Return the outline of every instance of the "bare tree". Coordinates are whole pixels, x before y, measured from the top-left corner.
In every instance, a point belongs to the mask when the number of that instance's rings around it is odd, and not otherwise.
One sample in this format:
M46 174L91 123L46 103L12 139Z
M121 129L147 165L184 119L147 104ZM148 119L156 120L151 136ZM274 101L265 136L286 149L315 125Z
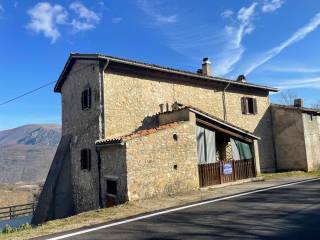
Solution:
M313 105L312 103L312 108L319 109L320 109L320 100L316 101Z
M294 100L298 98L299 98L297 94L294 92L290 90L283 90L285 91L281 91L279 95L279 101L281 104L290 105L294 105Z

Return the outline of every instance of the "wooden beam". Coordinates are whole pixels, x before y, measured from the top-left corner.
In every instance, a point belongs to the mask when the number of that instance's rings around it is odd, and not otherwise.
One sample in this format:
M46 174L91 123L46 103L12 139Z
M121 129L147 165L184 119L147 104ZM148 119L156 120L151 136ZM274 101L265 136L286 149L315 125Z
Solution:
M203 125L208 126L206 127L212 128L219 132L225 133L226 134L237 138L245 141L252 144L253 140L243 136L239 134L234 132L218 126L208 122L201 119L196 119L196 122Z

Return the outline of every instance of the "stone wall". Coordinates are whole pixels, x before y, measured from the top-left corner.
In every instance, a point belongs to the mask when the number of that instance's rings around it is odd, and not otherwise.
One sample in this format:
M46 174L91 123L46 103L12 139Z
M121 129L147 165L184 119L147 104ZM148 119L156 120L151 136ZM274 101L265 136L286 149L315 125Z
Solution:
M117 182L117 197L116 201L119 203L124 202L128 200L127 193L127 174L126 147L119 144L120 145L113 145L106 147L100 148L101 164L101 186L103 202L104 207L106 207L107 185L107 180L113 180Z
M183 83L175 84L165 81L144 77L109 72L107 71L104 78L105 114L106 137L112 137L130 133L146 123L149 119L148 117L160 111L159 105L162 104L171 106L175 101L187 105L191 105L222 119L224 114L223 108L222 91L213 88L205 87ZM275 168L271 126L271 119L269 109L269 100L268 96L259 96L253 95L243 92L227 92L226 98L227 121L254 133L262 138L259 144L259 149L262 171L274 171ZM241 98L247 96L257 98L258 111L258 115L243 115L241 109Z
M62 94L62 135L71 134L72 136L70 149L71 159L71 166L73 197L75 212L76 213L98 208L99 206L99 195L98 172L97 157L95 145L95 141L99 138L99 119L100 115L99 88L99 65L97 61L93 61L77 60L63 85L61 92ZM91 149L91 171L85 170L81 170L80 152L82 148L87 148ZM82 91L89 87L91 88L92 95L91 108L87 110L82 110L81 99Z
M308 167L307 170L310 171L314 171L319 169L320 167L320 133L319 116L312 116L312 121L310 115L311 114L303 113L302 116L303 120L304 132L304 140L305 142Z
M306 150L304 138L304 128L303 123L302 116L301 112L295 110L272 106L273 129L275 141L277 162L277 170L307 170L307 165Z
M199 183L197 161L195 129L195 122L184 122L173 128L164 129L150 135L134 139L126 143L127 151L127 172L128 194L128 199L132 200L162 195L166 195L181 192L185 192L199 187ZM173 134L177 134L178 139L174 141Z

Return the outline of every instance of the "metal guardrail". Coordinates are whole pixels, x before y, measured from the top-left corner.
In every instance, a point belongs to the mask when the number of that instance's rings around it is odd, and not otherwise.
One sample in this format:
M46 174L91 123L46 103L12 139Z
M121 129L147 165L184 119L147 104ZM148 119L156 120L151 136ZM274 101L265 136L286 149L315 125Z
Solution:
M1 207L0 210L0 220L10 220L20 216L26 216L33 215L35 210L36 204L35 202L26 204L18 205L14 205L6 207Z

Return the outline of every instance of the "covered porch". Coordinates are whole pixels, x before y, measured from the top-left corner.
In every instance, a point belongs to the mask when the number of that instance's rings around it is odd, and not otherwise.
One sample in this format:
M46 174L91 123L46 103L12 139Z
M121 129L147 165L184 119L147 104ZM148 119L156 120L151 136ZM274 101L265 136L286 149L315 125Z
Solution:
M260 175L260 168L257 141L260 138L246 131L226 122L193 109L196 114L196 130L197 148L198 162L199 186L203 187L237 181L250 178L254 178Z

